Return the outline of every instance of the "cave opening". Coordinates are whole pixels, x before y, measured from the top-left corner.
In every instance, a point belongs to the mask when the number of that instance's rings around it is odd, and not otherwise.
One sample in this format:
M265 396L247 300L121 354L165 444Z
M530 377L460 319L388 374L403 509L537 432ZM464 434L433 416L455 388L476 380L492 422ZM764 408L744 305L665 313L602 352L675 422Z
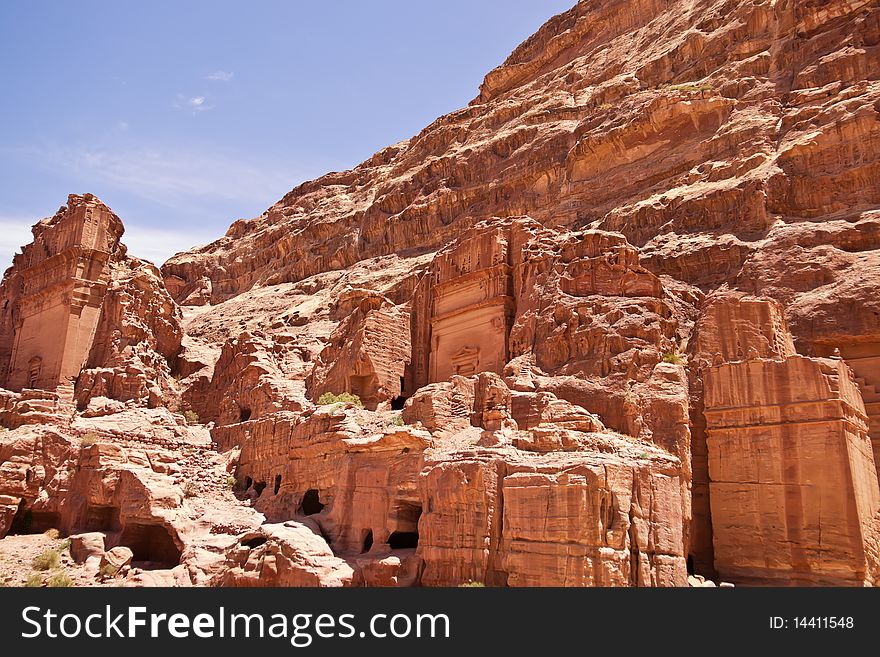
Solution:
M9 534L39 534L44 532L49 529L57 529L60 525L60 514L54 512L40 511L36 511L32 509L26 508L26 501L22 499L14 516L10 527Z
M370 530L366 530L366 533L362 542L362 553L368 553L372 547L373 543L373 534L372 529L368 529Z
M687 558L687 563L686 561L688 575L694 575L695 573L694 558L692 554L689 554Z
M253 479L249 476L248 475L245 479L245 490L249 490L252 487L253 483Z
M266 487L267 483L265 481L261 481L255 483L253 487L258 497L261 496L263 491Z
M242 541L241 545L248 548L253 549L263 545L269 540L264 536L258 536L256 537Z
M309 489L304 495L301 504L301 511L303 515L309 516L318 514L324 509L325 505L320 502L319 493L318 489Z
M240 407L239 420L240 422L244 422L248 421L251 417L252 413L251 409L247 407Z
M413 549L418 548L419 536L419 523L422 513L422 505L414 500L399 500L394 510L396 517L396 529L389 535L388 544L392 550Z
M282 475L279 474L275 476L273 489L274 491L274 495L278 495L281 486L282 480Z
M117 544L131 548L133 555L133 564L146 570L172 568L180 564L181 553L174 540L168 528L162 525L133 523L124 525Z
M400 377L400 391L401 391L399 396L391 400L391 409L399 411L403 409L408 398L404 393L405 387L405 381L404 377Z
M409 532L395 531L389 536L388 543L392 550L407 549L415 549L418 545L419 536L418 532Z

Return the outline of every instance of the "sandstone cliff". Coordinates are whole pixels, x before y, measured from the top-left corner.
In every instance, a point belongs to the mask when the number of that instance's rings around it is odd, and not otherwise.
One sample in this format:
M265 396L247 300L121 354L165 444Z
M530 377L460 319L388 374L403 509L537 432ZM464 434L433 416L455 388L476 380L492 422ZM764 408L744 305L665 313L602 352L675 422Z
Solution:
M54 524L66 531L101 531L105 547L129 545L142 566L125 581L234 585L319 585L680 586L694 573L739 584L856 585L880 583L880 504L876 460L880 455L880 183L880 3L873 1L603 0L582 2L550 21L488 76L474 101L354 168L302 184L256 219L236 221L219 241L175 256L158 270L125 254L120 220L93 196L71 197L66 208L34 228L35 241L18 256L1 284L0 421L13 430L0 437L0 532ZM91 433L97 445L76 443Z

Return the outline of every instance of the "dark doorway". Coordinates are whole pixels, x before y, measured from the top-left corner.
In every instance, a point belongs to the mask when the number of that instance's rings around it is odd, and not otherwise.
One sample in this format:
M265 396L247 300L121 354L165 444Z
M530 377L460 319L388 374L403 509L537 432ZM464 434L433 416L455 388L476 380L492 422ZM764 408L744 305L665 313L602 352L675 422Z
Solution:
M9 531L10 534L37 534L42 533L49 529L58 528L60 525L60 515L54 512L36 511L32 509L26 509L26 502L23 498L20 502Z
M259 536L241 542L241 545L249 548L253 549L265 544L268 539L263 536Z
M248 421L251 417L252 412L250 408L244 407L240 407L240 416L239 421L244 422Z
M362 553L367 553L372 548L373 542L373 533L371 529L366 531L366 533L362 543Z
M281 486L282 480L282 474L281 476L280 474L275 476L274 485L274 495L278 494Z
M415 549L418 545L419 536L417 532L405 532L395 531L390 536L388 540L389 545L392 550L405 549Z
M124 528L119 538L118 544L129 547L134 554L133 561L138 562L138 566L145 569L159 569L172 568L179 565L181 554L173 539L169 530L161 525L127 524Z
M401 392L400 396L394 398L391 402L391 406L392 410L403 410L405 403L408 398L404 395L405 385L405 381L403 377L401 377L400 382L400 388Z
M249 475L245 480L245 490L249 490L253 484L253 480Z
M318 489L309 489L302 498L301 508L302 514L308 516L314 515L319 513L324 509L325 505L320 502Z

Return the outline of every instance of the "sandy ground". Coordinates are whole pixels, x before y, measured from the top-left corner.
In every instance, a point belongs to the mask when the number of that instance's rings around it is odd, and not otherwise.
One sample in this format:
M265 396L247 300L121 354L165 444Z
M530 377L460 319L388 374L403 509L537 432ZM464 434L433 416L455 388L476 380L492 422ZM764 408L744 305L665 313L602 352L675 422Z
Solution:
M25 585L31 577L33 586L48 586L53 576L63 573L70 577L74 586L112 586L116 583L112 579L102 582L93 568L74 563L70 555L66 539L52 537L45 534L32 534L30 535L10 535L0 540L0 586L16 587ZM56 551L59 555L58 566L50 569L41 571L34 567L34 558L47 551Z

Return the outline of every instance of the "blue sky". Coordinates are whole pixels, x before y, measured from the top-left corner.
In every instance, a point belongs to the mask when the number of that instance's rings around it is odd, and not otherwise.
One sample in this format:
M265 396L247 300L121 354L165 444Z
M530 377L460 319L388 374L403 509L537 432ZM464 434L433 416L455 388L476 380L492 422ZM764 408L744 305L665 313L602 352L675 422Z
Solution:
M550 17L573 6L574 0L447 0L436 2L395 0L251 1L22 1L0 0L0 71L4 88L0 111L0 270L5 269L17 247L30 241L29 225L63 205L68 193L95 193L122 217L131 254L161 262L171 254L220 237L234 219L255 217L296 185L329 171L349 169L381 148L414 135L440 115L466 105L476 95L483 76Z

